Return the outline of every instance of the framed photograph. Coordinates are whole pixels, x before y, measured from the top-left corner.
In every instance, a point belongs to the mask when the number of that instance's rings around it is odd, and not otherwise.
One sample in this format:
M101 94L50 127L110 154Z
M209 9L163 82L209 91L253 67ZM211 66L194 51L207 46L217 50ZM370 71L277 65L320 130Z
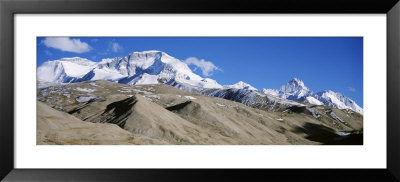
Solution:
M89 1L57 1L1 2L1 96L1 179L8 181L34 180L71 181L129 181L133 179L143 181L165 180L182 181L189 179L204 181L219 181L226 178L254 181L269 179L275 181L361 181L400 181L399 152L398 96L399 68L399 5L397 1L378 2L336 1L321 2L307 1L301 3L281 1L250 2L198 1L187 2L137 1L119 1L101 0L97 2Z

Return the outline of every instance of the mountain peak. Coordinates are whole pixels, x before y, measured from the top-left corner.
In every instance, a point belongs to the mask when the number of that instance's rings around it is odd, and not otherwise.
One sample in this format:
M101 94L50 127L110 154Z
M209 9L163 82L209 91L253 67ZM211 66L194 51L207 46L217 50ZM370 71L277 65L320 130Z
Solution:
M338 94L340 94L331 90L325 90L321 92L333 93Z
M235 84L233 85L250 85L242 81L240 81Z
M271 95L275 96L279 96L279 90L275 89L269 89L263 88L262 91L262 93Z
M293 79L288 82L289 83L296 84L304 87L305 86L303 81L295 77Z
M363 113L363 109L354 101L351 99L338 92L335 92L331 90L324 90L326 91L319 92L314 95L315 98L321 101L325 105L336 108L341 109L350 109L361 114Z
M230 89L228 88L240 89L251 90L255 91L259 90L249 84L242 81L240 81L232 85L224 85L224 88Z
M291 100L298 100L303 97L306 96L313 94L313 93L310 89L305 86L303 81L297 78L294 78L288 82L284 85L282 85L279 91L279 97Z
M301 90L310 91L310 89L306 87L303 81L295 77L289 81L284 85L281 86L280 91L284 93L291 93L301 91Z

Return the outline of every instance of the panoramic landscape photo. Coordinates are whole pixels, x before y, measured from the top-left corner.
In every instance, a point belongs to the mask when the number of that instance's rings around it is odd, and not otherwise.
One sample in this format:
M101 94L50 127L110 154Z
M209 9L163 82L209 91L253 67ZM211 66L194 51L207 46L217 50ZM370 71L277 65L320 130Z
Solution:
M363 145L363 37L358 37L37 37L37 118L36 139L37 145Z

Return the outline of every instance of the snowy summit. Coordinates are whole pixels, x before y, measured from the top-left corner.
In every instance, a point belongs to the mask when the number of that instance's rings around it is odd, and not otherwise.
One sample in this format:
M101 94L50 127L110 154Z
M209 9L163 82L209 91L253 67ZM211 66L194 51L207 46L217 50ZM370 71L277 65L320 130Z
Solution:
M241 89L253 91L257 91L259 90L249 84L246 83L242 81L239 81L238 83L231 85L224 85L223 88L226 89L232 89L230 88L237 89Z
M294 100L299 99L305 96L313 94L312 93L312 91L308 88L305 86L303 81L297 78L294 78L280 88L280 97L283 98L291 100Z
M356 112L362 114L364 110L352 100L339 93L330 90L326 91L319 92L315 94L307 87L305 85L303 81L297 78L294 78L284 85L283 84L279 90L273 89L262 89L262 93L275 96L286 99L291 100L299 101L316 105L326 105L334 108L343 109L350 109Z
M146 51L142 52L134 52L126 57L118 58L120 57L105 59L99 62L94 62L84 58L74 57L76 58L64 58L59 60L49 61L42 64L37 70L37 76L39 81L42 81L56 83L71 83L92 80L106 80L126 84L155 84L159 83L172 84L185 84L196 87L209 88L223 88L216 81L208 78L203 78L196 74L194 74L187 64L161 51Z

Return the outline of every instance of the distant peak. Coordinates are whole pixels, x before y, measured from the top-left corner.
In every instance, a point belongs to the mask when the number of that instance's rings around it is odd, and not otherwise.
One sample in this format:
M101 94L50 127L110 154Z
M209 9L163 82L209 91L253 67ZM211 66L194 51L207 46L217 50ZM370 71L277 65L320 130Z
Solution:
M240 81L232 85L245 86L251 86L251 85L244 82L242 81Z
M295 77L296 78L294 78L284 85L281 86L280 91L279 89L282 98L297 99L302 98L300 97L306 96L312 94L312 91L304 85L303 81Z
M280 91L277 89L271 89L263 88L262 91Z
M235 85L250 85L242 81L237 82Z
M304 82L301 80L295 77L293 79L288 82L290 83L294 83L299 85L304 86Z
M336 93L334 91L330 90L325 90L318 92L319 93Z
M302 81L296 77L295 77L291 79L294 81Z
M256 90L254 91L259 90L249 84L242 81L240 81L232 85L226 85L223 87L228 88L240 89L251 90Z
M327 93L339 96L343 96L343 94L341 94L341 93L330 90L325 90L323 91L318 93L318 94L322 94Z
M275 89L269 89L263 88L262 91L262 93L276 96L279 96L279 90Z

